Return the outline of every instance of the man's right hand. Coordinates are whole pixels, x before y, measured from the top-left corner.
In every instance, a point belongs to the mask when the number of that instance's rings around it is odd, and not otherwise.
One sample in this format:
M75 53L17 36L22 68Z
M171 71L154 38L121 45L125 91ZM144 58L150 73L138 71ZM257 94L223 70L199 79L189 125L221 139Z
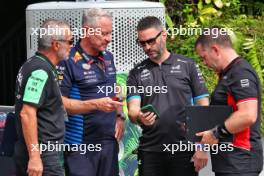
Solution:
M43 166L42 161L40 157L41 156L35 156L33 157L34 156L30 157L28 164L28 167L27 172L29 176L42 176L43 170Z
M100 98L96 100L97 109L101 111L107 112L111 112L116 110L123 105L123 103L116 101L115 101L108 97L103 97L105 98Z
M146 126L150 126L154 124L157 116L156 116L154 112L148 112L144 113L140 112L138 118L138 119L142 124Z

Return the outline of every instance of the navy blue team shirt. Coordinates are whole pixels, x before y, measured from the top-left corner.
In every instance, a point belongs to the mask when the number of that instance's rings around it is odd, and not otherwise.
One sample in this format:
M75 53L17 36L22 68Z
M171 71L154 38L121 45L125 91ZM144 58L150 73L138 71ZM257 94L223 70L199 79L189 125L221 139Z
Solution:
M106 95L105 87L109 86L114 87L116 80L116 70L114 63L113 55L107 51L101 53L96 57L88 54L80 47L80 43L77 43L75 47L73 47L69 55L69 59L61 62L57 68L60 73L61 71L61 79L59 83L62 95L69 98L79 100L87 100L100 98L108 96L111 97L115 96L114 90ZM94 111L84 114L69 115L66 124L65 143L73 144L90 143L97 141L108 140L114 140L115 125L116 119L116 112L106 113L95 109Z

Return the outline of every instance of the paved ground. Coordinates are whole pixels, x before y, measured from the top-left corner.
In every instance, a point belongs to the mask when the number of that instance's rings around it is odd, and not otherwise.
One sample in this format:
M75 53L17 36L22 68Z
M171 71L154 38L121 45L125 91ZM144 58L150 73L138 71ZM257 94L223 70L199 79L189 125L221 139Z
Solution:
M199 176L214 176L213 172L211 170L211 163L209 163L199 174ZM264 176L264 172L263 170L259 176ZM263 146L264 148L264 139L262 140Z

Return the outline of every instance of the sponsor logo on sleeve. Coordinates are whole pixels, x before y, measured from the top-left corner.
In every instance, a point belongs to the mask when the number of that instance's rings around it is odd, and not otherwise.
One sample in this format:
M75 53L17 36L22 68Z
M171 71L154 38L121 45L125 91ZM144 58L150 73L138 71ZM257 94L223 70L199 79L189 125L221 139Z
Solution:
M242 88L249 87L249 80L247 79L241 79L240 82Z

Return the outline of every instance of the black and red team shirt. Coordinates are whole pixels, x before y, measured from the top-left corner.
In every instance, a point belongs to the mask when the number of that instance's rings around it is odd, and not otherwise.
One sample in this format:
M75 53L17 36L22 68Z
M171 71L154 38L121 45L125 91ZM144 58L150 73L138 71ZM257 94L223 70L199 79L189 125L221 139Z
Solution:
M232 106L234 111L236 111L239 104L249 101L258 101L258 114L257 121L253 125L238 133L234 135L233 143L234 147L234 151L224 151L217 154L212 154L212 164L214 172L235 173L240 172L254 172L262 170L263 163L263 159L261 137L260 133L261 107L261 85L258 77L256 73L249 63L245 60L239 57L231 62L223 71L220 75L219 81L211 97L211 105L227 105Z
M152 126L145 126L141 125L143 132L142 137L140 139L139 149L145 151L163 152L164 148L163 144L172 144L177 143L180 141L186 141L185 121L186 123L185 106L195 104L196 101L202 98L210 96L205 86L202 74L197 64L193 60L180 55L170 54L169 58L160 65L153 62L149 59L143 61L130 71L127 82L127 103L133 99L141 99L141 107L148 104L152 104L158 112L160 116ZM137 89L134 91L133 87Z

